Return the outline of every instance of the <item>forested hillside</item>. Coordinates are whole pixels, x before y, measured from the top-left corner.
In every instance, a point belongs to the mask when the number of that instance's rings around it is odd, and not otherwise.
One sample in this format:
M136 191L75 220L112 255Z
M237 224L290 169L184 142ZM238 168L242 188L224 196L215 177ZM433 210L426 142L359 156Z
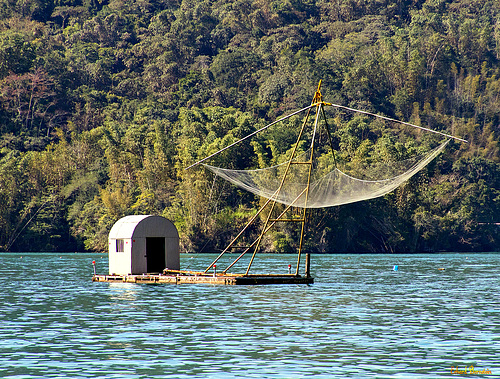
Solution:
M309 104L320 79L325 100L398 119L462 137L470 143L452 142L430 166L392 193L378 199L312 212L306 250L317 252L499 251L500 243L500 189L500 1L494 0L109 0L0 0L0 251L56 251L107 250L107 232L116 220L128 214L160 214L174 221L180 230L183 251L216 251L254 214L260 200L231 186L200 167L184 171L187 166L276 119ZM430 147L434 141L424 133L388 133L389 125L372 118L340 111L327 114L334 129L334 144L340 161L363 162L376 154L383 159ZM217 157L212 163L227 167L258 167L277 162L292 145L299 117L284 126ZM283 227L270 235L265 246L268 251L287 251L295 247L295 231Z

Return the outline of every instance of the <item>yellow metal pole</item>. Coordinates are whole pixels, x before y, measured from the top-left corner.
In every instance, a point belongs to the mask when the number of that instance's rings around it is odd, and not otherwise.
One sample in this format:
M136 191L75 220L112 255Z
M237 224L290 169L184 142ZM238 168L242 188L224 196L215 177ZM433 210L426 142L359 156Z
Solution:
M301 139L304 132L305 127L309 118L311 108L309 108L307 114L303 123L296 142L291 154L290 158L287 164L285 171L281 180L280 185L274 195L275 199L272 201L271 208L261 233L258 238L254 251L251 258L245 275L248 275L252 264L256 254L260 246L261 241L265 233L267 232L266 229L273 211L276 204L276 199L284 185L291 163L294 158ZM315 97L312 102L314 102Z
M262 234L265 235L278 221L282 221L281 217L286 214L286 213L305 192L305 188L294 200L292 203L287 206L283 212L279 215L277 219L271 221L271 224L267 226ZM223 274L224 274L242 257L258 242L258 237L254 242L231 263L223 272Z
M231 242L219 255L205 270L205 273L209 271L213 266L234 244L241 236L244 232L254 221L264 209L271 200L272 199L268 199L266 202L252 218L240 232Z
M322 97L320 92L321 80L318 85L318 89L315 95L315 99L318 103L316 111L316 115L311 145L310 159L310 163L307 182L303 212L302 222L301 229L297 262L295 275L299 275L300 262L303 245L304 234L305 232L307 209L307 204L309 193L311 177L313 162L314 149L315 143L315 136L317 128L322 106Z

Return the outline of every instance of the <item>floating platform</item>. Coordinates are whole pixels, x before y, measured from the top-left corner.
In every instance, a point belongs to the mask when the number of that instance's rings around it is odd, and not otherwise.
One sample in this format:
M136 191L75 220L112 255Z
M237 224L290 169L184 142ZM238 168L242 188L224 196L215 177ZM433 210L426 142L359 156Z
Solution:
M232 285L255 285L278 284L313 284L315 279L309 276L291 275L232 275L230 274L212 275L203 274L205 275L183 273L175 274L165 273L167 274L119 275L95 275L91 278L93 282L131 283L160 284L209 284Z

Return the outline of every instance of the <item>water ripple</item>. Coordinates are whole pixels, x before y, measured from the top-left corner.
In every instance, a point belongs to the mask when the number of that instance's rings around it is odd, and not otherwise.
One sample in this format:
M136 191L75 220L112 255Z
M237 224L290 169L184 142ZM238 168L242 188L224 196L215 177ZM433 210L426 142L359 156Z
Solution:
M191 378L287 378L382 377L386 378L453 377L449 368L474 365L477 369L488 369L500 376L499 284L498 280L499 254L379 255L321 255L312 257L315 284L310 286L293 285L277 286L150 285L91 283L91 261L96 259L99 270L106 272L107 258L88 254L11 254L2 254L0 273L6 278L0 298L0 376L7 378ZM294 257L283 255L265 255L257 265L260 270L285 271ZM202 256L197 259L203 268L212 257ZM182 262L193 261L185 255ZM392 269L396 263L399 267L398 272Z

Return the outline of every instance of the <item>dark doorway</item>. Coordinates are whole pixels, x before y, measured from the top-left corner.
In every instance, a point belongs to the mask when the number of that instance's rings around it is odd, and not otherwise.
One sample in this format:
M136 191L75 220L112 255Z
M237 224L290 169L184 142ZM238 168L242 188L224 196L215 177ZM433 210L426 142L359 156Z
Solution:
M147 273L161 273L165 268L165 237L146 237L146 246L147 268Z

